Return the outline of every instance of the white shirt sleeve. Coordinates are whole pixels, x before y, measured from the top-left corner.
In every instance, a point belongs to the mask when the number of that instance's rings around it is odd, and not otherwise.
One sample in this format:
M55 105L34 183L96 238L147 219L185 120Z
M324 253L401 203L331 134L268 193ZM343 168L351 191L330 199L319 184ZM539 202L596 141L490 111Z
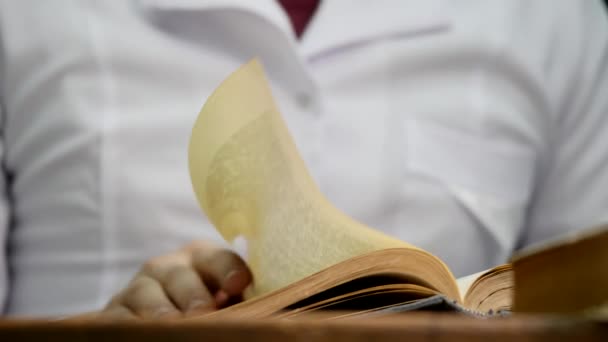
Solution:
M608 27L608 19L602 1L573 1L557 7L564 22L557 24L548 44L544 45L547 62L547 78L545 82L556 116L548 142L547 153L540 167L533 201L529 213L528 226L521 236L520 247L526 246L608 222Z

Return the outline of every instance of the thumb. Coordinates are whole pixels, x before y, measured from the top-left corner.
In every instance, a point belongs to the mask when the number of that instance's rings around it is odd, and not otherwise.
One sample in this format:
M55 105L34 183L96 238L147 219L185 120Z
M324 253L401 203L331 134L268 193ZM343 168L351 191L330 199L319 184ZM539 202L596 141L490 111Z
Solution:
M242 265L236 265L235 269L228 272L224 278L223 282L221 284L220 289L230 296L240 295L252 281L252 276L250 271L247 267L243 261Z
M201 248L197 248L193 256L193 265L203 277L205 283L220 292L224 292L229 297L241 295L242 293L252 281L252 274L245 262L237 253L227 249L208 245Z

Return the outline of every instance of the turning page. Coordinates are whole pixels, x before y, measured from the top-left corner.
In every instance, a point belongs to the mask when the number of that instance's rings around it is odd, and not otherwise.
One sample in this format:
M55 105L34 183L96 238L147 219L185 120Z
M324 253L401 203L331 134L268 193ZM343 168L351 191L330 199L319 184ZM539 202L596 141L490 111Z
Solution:
M269 86L258 60L253 60L239 69L223 82L209 98L201 111L193 129L189 149L189 167L194 190L204 212L226 240L231 241L242 234L248 244L248 263L254 275L254 284L250 295L257 296L280 288L348 258L375 250L394 247L417 248L409 244L387 236L357 222L340 212L325 199L310 176L274 103Z

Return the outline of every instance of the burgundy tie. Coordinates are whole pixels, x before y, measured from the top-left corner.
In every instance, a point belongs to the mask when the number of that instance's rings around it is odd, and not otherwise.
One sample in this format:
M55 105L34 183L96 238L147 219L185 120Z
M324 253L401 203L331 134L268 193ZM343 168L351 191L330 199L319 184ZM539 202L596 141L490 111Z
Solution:
M287 13L290 19L293 28L295 32L297 37L300 38L310 20L319 4L319 0L278 0L281 5Z

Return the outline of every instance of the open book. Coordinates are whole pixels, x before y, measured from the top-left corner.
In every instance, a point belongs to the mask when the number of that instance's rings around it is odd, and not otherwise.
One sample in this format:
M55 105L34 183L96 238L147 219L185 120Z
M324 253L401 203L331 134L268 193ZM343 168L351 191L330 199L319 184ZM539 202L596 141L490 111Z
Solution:
M275 105L261 65L255 60L243 66L222 83L206 102L194 126L189 149L189 167L194 190L202 208L213 224L228 242L241 235L247 241L249 265L254 279L244 302L212 314L217 316L228 315L232 317L265 317L273 315L289 317L314 310L330 309L355 311L364 314L394 309L405 310L442 305L465 311L481 312L511 310L513 279L511 266L504 265L462 281L460 286L448 268L440 259L418 247L385 235L352 219L334 207L320 192L301 158Z

